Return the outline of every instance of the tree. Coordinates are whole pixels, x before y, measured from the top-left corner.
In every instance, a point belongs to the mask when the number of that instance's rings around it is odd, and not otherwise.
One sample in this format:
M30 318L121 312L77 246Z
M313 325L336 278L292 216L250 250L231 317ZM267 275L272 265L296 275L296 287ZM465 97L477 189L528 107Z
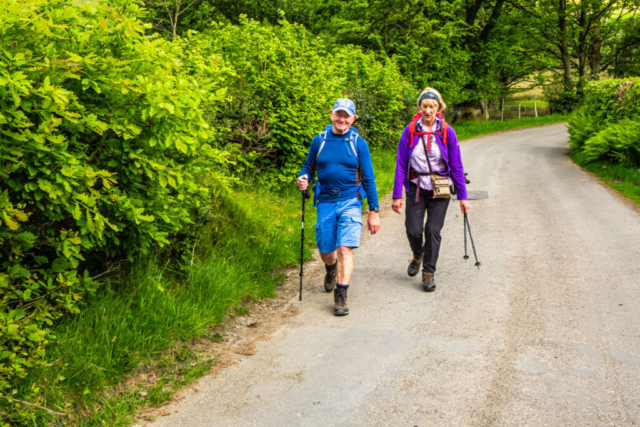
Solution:
M171 34L173 40L176 38L180 16L186 12L196 3L201 0L193 0L189 1L179 0L148 0L145 5L150 9L153 17L152 20L156 29Z
M639 43L638 37L626 37L624 42L616 47L603 50L604 46L611 46L613 40L619 39L628 20L634 21L636 11L640 4L637 0L579 0L567 2L567 0L509 0L513 7L521 12L523 27L530 37L535 38L542 47L557 62L548 69L561 72L563 88L566 93L575 93L579 98L588 79L598 79L601 73L612 64L613 57Z

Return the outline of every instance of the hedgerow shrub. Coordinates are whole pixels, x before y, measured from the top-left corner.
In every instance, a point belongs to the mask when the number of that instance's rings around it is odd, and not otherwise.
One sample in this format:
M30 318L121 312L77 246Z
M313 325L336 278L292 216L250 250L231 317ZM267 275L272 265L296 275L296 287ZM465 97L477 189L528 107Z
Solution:
M598 124L594 119L594 117L587 115L585 107L580 107L571 114L568 125L569 135L569 143L571 151L577 151L582 149L586 140L598 129Z
M53 339L48 328L61 314L78 312L78 302L98 285L96 280L114 262L168 243L171 237L192 220L190 213L207 193L206 185L222 188L229 182L220 168L226 154L206 144L216 133L203 117L203 105L212 113L226 98L221 80L230 72L218 57L202 56L200 43L186 39L173 43L145 34L145 25L139 19L142 4L135 1L75 2L71 0L0 0L0 272L0 394L4 395L29 368L41 362L47 342Z
M640 115L640 77L622 80L612 80L592 82L586 86L582 105L571 116L569 121L570 147L573 152L582 151L586 154L585 161L590 162L598 160L604 160L632 167L640 166L640 123L638 119Z
M585 141L583 150L587 157L588 162L599 160L607 160L628 167L640 167L640 122L627 119L617 123L611 124L596 133Z
M281 26L266 25L244 19L240 26L216 24L202 37L210 43L213 51L220 53L236 73L226 81L230 100L219 114L210 116L210 123L219 123L229 130L219 140L224 147L240 149L246 167L262 169L272 179L290 181L296 165L300 165L306 154L305 146L321 129L327 121L326 117L332 100L340 95L341 80L335 78L335 65L325 61L326 56L317 42L301 26L285 23Z
M388 59L379 59L370 53L366 53L355 47L349 48L340 47L332 56L337 68L338 76L344 77L346 86L342 91L343 95L353 100L356 104L358 118L354 125L362 136L373 146L396 146L400 134L416 111L415 102L419 92L408 83L406 79L402 76L396 63Z
M228 129L217 141L226 148L240 152L243 164L237 169L254 168L260 170L263 181L279 184L291 182L305 158L310 141L330 122L329 112L336 99L342 96L353 97L360 117L354 125L372 146L387 143L397 137L405 118L405 92L412 90L393 61L379 62L372 53L364 53L357 47L343 46L335 53L322 41L301 26L282 21L277 27L243 19L239 25L214 24L200 37L210 43L213 51L220 54L236 73L227 82L230 100L219 114L210 116L210 121Z
M640 116L640 78L632 78L630 79L621 79L590 82L585 88L583 101L584 111L587 115L591 116L598 122L600 127L604 126L608 123L614 123L626 118L636 118Z

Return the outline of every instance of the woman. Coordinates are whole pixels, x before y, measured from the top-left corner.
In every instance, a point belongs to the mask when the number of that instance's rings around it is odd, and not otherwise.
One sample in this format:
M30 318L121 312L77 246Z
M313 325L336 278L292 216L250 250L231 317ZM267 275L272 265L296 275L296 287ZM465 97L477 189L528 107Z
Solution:
M434 291L436 287L434 279L441 241L441 232L450 198L434 198L430 176L431 173L449 177L450 184L454 186L463 213L469 213L469 207L459 144L454 130L448 125L443 128L444 120L441 114L446 107L439 92L431 88L425 88L418 99L418 108L422 115L415 125L415 136L411 138L410 125L405 128L399 141L393 195L392 209L400 215L403 203L402 198L402 187L404 186L407 196L405 227L410 246L413 253L413 259L408 266L408 274L413 277L419 272L421 263L423 271L421 285L426 292ZM425 209L427 213L426 226L424 222ZM425 131L433 134L420 135Z

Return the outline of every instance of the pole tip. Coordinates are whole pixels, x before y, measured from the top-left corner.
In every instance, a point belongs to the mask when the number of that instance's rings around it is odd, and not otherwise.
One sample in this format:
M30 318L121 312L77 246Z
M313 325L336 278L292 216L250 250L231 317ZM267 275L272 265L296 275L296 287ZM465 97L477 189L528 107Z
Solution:
M470 258L468 257L470 256L466 255L462 257L466 260Z
M476 265L479 270L480 268L481 263L480 262L476 262L475 267Z

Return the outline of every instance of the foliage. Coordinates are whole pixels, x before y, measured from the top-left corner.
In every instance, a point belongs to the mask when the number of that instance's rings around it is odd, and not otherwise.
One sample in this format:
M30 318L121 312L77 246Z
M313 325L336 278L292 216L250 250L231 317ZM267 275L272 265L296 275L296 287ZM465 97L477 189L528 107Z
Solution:
M569 133L569 144L572 152L578 151L582 149L586 140L595 132L597 131L598 125L593 119L594 118L587 114L584 107L580 107L573 112L570 117L568 129Z
M460 47L466 32L466 26L459 12L459 2L444 2L411 0L406 2L361 0L353 2L331 1L317 2L312 12L311 28L339 45L359 45L380 55L385 55L397 61L402 72L418 87L431 86L440 89L447 102L457 103L466 100L469 94L463 94L463 87L472 79L469 71L470 57L469 52Z
M585 98L582 107L572 114L569 127L571 148L576 153L580 152L585 156L580 158L585 162L605 161L628 167L640 167L640 124L638 117L640 110L640 79L635 78L628 80L613 80L590 83L585 89Z
M621 22L618 34L610 42L606 44L606 48L610 51L611 61L610 74L616 78L622 78L640 75L640 17L639 16L628 17Z
M629 118L633 119L640 116L640 78L632 78L628 79L609 80L596 82L591 82L585 89L584 104L585 113L590 115L602 126L608 123L613 123L625 118Z
M234 68L235 75L227 80L230 100L220 112L208 116L212 125L219 124L228 130L218 138L218 144L231 151L242 153L243 164L236 170L257 168L262 171L262 185L283 184L296 174L307 153L308 144L329 122L329 111L336 99L342 96L353 96L361 119L355 125L371 145L388 143L393 140L393 135L401 130L406 120L405 94L412 93L412 88L403 78L394 62L390 60L378 61L373 54L350 46L330 51L323 42L300 26L283 21L277 27L243 19L240 26L221 24L215 24L200 38L210 44L210 49L219 54Z
M97 287L96 279L114 262L169 243L170 238L191 222L190 213L208 193L204 183L218 189L230 183L217 166L225 161L225 154L205 144L214 134L201 113L203 102L211 111L226 98L219 82L228 72L217 57L200 57L198 44L185 40L173 43L144 35L145 25L137 17L143 12L139 3L127 1L76 4L70 0L2 0L0 20L0 203L0 251L2 258L0 272L0 393L4 393L35 364L41 363L46 344L55 337L49 333L52 322L64 313L79 313L78 301Z
M548 108L551 113L568 114L573 111L580 102L580 98L573 89L568 90L562 82L555 82L544 87L544 91L548 104Z
M626 167L640 167L640 122L627 119L616 123L610 124L593 135L584 143L583 151L586 155L586 161L589 162L599 160L608 160Z

